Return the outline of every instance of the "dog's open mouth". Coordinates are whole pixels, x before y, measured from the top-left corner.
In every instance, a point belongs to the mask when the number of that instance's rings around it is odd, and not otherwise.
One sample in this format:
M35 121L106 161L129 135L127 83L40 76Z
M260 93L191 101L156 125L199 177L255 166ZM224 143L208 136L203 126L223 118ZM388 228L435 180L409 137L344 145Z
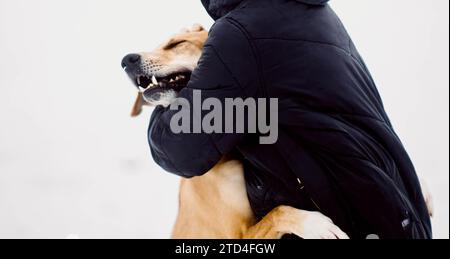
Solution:
M165 89L170 90L174 90L177 92L181 91L185 87L186 87L189 81L191 76L191 72L184 72L180 73L175 73L165 77L147 76L140 76L136 77L135 82L136 85L142 93L143 92L154 90L163 90Z

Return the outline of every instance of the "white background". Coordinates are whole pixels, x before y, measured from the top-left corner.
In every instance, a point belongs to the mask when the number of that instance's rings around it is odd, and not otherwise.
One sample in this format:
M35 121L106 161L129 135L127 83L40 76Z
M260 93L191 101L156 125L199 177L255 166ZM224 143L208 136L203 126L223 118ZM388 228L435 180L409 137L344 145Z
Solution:
M97 0L0 0L0 238L64 238L71 234L86 238L168 238L177 212L178 178L163 172L151 160L146 140L146 130L151 111L146 109L145 115L138 119L130 119L129 114L134 98L135 91L120 66L121 58L127 53L151 49L179 29L197 22L209 27L212 23L198 0L135 0L119 1ZM332 5L341 17L372 71L392 120L419 172L429 182L436 201L435 234L436 238L449 238L449 70L448 0L333 0Z

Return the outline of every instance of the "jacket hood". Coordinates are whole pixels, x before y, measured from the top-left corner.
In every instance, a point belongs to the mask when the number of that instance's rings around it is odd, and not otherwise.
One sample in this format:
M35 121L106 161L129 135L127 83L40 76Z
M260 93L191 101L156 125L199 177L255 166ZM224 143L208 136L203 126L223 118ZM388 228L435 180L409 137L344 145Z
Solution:
M215 20L216 20L224 16L228 13L234 9L241 3L246 0L201 0L202 3L211 17ZM329 0L291 0L294 1L300 2L302 3L312 5L322 5L326 4Z

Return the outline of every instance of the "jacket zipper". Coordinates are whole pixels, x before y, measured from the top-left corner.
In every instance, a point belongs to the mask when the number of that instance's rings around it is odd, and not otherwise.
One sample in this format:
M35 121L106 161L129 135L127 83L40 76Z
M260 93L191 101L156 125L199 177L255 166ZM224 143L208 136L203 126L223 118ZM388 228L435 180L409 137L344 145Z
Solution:
M318 211L322 212L321 208L320 207L317 203L313 198L309 197L310 200L313 204L318 210ZM299 182L300 190L304 190L305 187L303 183L300 178L297 178L298 184Z

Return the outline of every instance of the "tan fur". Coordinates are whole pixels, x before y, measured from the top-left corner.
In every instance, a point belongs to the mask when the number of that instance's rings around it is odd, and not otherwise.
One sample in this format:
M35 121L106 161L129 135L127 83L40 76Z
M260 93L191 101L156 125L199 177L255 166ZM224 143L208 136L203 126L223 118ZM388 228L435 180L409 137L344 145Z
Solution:
M331 233L329 237L311 234L312 232L323 233L335 228L338 235L342 238L347 237L337 229L330 220L319 213L299 210L288 206L279 206L273 210L258 223L255 218L248 200L245 183L243 166L239 161L224 159L204 176L181 180L179 214L173 232L172 238L179 239L278 239L287 234L296 234L305 238L337 238Z
M136 117L140 115L142 111L142 108L145 104L145 102L143 98L143 94L142 93L138 93L135 103L133 106L132 112L131 115L132 117Z
M180 196L180 204L179 213L173 234L173 238L241 238L254 223L254 216L247 198L242 166L238 161L228 161L224 160L205 175L188 180L184 179L181 181Z

